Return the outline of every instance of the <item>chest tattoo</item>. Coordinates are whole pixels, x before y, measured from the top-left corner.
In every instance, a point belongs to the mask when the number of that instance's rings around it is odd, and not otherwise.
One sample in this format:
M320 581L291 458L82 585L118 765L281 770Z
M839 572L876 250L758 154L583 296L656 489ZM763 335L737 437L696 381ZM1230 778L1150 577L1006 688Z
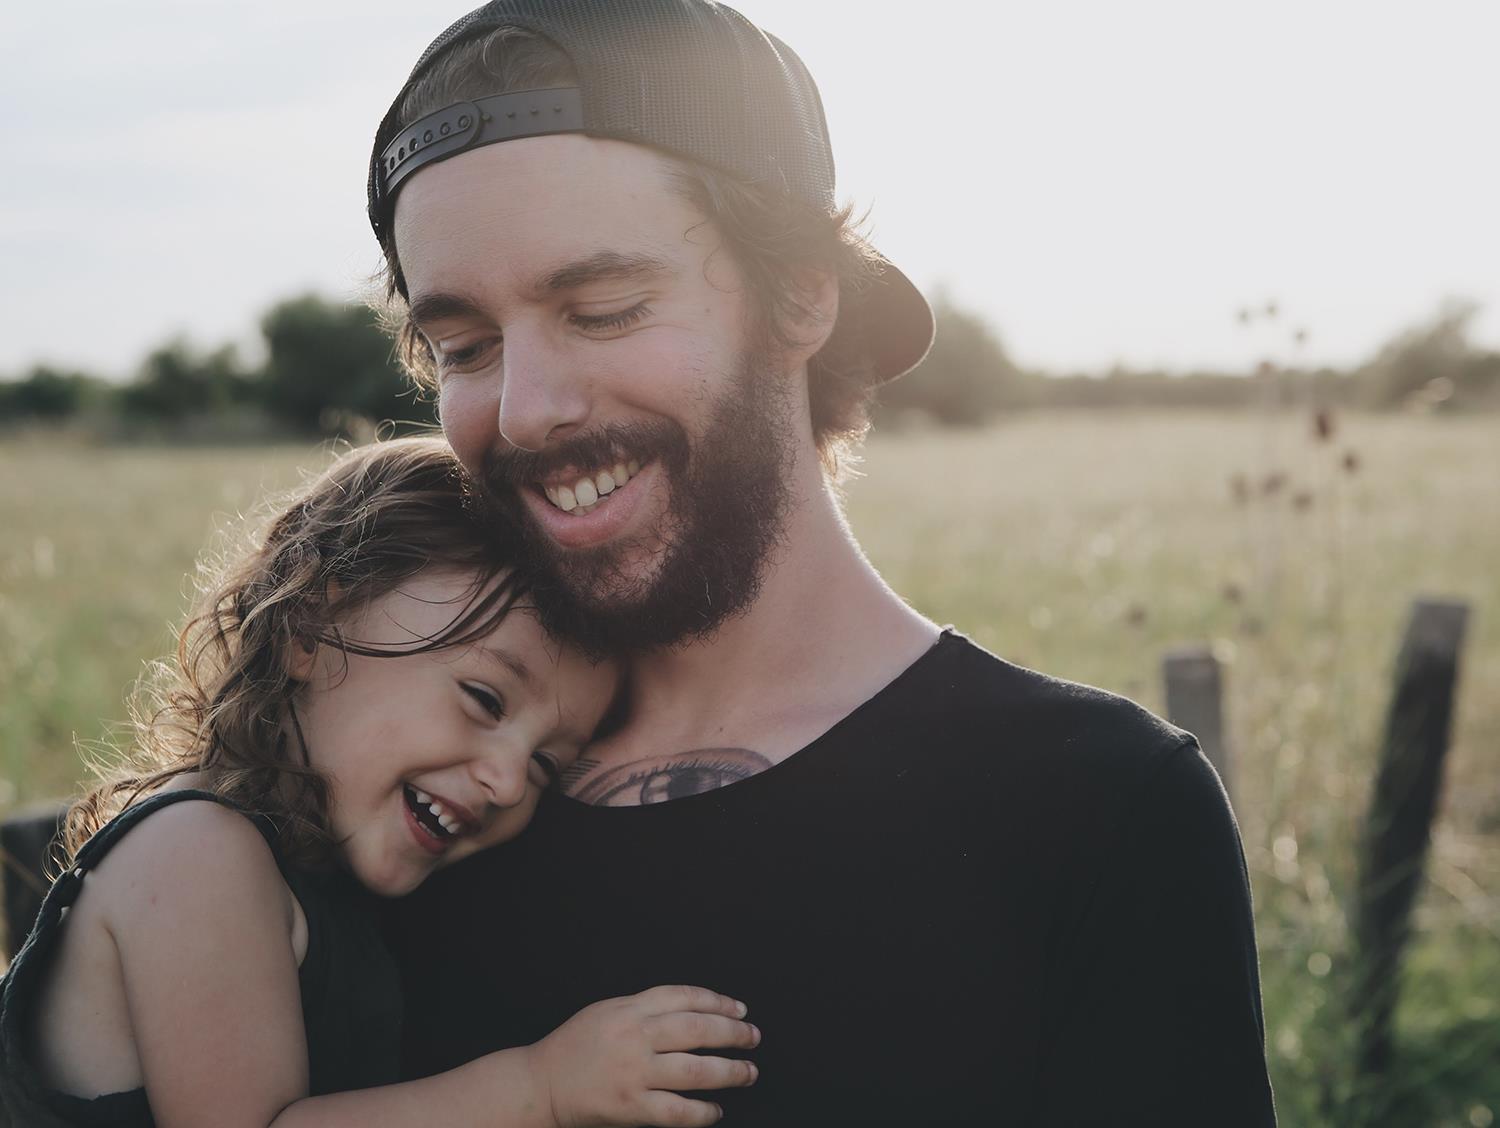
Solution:
M632 806L654 804L710 791L748 778L772 766L772 761L760 753L745 748L709 748L645 758L602 769L598 761L582 756L563 775L561 781L565 793L587 804L598 806Z

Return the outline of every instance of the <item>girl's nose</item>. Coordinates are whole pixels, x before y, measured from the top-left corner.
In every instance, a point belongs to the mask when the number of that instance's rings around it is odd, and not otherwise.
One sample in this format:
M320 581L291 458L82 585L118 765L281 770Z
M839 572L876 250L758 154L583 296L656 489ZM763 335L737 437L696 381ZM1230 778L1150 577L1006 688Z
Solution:
M471 764L471 774L492 805L502 809L512 807L520 803L525 797L529 783L528 772L530 756L513 750L506 750L475 759Z

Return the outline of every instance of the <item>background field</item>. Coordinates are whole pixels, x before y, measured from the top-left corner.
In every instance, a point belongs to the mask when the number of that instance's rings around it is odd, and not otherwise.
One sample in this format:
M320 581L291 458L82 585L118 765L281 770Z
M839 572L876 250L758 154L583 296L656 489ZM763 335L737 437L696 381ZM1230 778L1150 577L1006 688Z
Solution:
M910 432L872 438L860 477L848 485L850 522L878 568L924 614L959 626L1004 658L1131 695L1160 711L1159 658L1171 644L1206 641L1226 664L1233 790L1256 895L1269 1054L1284 1126L1351 1124L1343 992L1355 828L1365 806L1396 646L1413 595L1462 597L1475 608L1462 667L1452 756L1399 1017L1402 1059L1393 1091L1402 1124L1486 1128L1500 1111L1500 622L1500 418L1342 417L1322 440L1304 415L1034 414L986 430ZM328 447L96 448L41 434L0 442L0 809L69 791L82 775L75 743L101 740L144 660L165 651L189 587L184 578L204 542L262 495L327 462Z

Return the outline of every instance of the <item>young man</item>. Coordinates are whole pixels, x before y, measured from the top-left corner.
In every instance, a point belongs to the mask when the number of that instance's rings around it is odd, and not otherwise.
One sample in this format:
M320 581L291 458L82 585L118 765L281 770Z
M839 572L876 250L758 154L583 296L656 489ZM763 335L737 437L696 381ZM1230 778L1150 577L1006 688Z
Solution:
M1247 870L1223 787L1191 738L1119 697L1014 667L910 610L867 563L843 520L834 487L840 457L862 432L869 390L915 366L931 341L931 312L908 280L860 240L834 205L832 157L816 87L795 54L727 8L701 0L500 0L464 17L429 48L378 130L370 176L370 216L388 259L404 358L437 389L444 431L491 501L520 526L540 563L539 612L552 630L632 657L630 688L614 719L518 843L440 873L394 912L393 930L408 985L408 1069L419 1074L539 1037L586 1003L666 982L697 983L745 999L764 1034L755 1087L717 1096L729 1125L1181 1125L1262 1128L1273 1124Z

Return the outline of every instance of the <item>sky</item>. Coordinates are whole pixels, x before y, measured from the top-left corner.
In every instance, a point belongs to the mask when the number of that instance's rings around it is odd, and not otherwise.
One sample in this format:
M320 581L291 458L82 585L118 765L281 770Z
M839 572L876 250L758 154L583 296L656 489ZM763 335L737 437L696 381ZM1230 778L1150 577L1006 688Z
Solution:
M1477 301L1474 342L1500 349L1500 148L1493 141L1500 96L1500 5L1493 0L1256 0L1028 0L1024 3L743 0L739 10L798 50L821 87L838 164L840 196L870 209L875 243L920 285L984 316L1022 366L1058 371L1135 367L1247 369L1259 361L1345 365L1360 362L1395 333L1432 317L1449 298ZM423 46L468 6L343 0L97 0L90 4L0 4L0 103L4 116L5 175L0 176L0 375L43 361L126 377L149 348L180 334L204 348L235 340L253 358L258 316L274 302L306 291L356 298L380 261L364 215L364 177L373 130ZM1240 325L1235 312L1271 302L1281 316Z

